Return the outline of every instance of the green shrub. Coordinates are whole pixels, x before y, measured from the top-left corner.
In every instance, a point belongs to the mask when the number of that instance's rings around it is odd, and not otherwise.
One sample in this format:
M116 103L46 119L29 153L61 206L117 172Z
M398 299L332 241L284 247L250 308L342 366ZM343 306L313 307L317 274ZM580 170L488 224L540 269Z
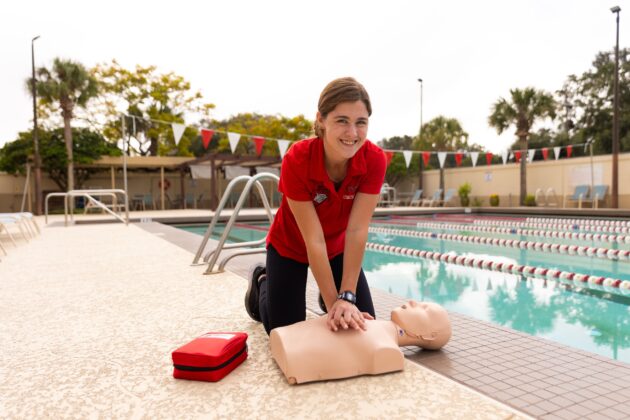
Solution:
M535 207L536 205L536 200L534 195L532 194L527 194L524 200L524 205L526 206Z
M499 205L500 200L499 199L499 195L497 194L491 194L489 198L489 202L491 206L496 207L500 206Z
M469 205L470 201L469 195L472 189L472 187L470 183L466 182L460 186L458 190L458 194L460 198L460 201L461 205L465 207Z

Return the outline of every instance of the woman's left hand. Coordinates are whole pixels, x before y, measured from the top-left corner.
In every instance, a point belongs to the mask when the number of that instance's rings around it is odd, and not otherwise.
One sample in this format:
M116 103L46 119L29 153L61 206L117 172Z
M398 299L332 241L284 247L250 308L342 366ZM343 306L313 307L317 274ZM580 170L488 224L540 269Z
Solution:
M366 330L365 321L366 319L371 320L374 318L368 313L363 313L353 304L339 298L332 306L328 313L327 324L332 331L338 331L339 328L345 329L352 328L356 330Z

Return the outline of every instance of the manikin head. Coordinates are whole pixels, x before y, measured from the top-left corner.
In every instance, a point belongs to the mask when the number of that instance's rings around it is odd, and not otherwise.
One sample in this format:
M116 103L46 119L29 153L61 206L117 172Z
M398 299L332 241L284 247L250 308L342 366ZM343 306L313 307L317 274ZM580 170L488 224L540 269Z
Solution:
M444 346L449 340L451 336L451 326L448 314L445 309L436 303L428 302L418 302L411 300L406 303L394 309L391 313L391 319L395 323L403 330L403 334L414 341L417 341L417 345L423 348L430 349L438 349Z

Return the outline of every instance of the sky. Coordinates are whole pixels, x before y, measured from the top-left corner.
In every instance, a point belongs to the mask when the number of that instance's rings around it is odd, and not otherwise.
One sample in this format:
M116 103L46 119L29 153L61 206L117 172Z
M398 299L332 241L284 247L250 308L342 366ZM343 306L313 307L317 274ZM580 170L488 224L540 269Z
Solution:
M88 67L115 59L124 67L156 65L160 72L175 72L190 81L193 89L201 91L206 101L216 104L213 116L220 119L242 112L295 116L301 114L314 120L319 95L324 86L335 77L353 76L363 84L370 94L373 109L368 138L375 141L398 135L417 135L420 124L421 105L419 77L423 79L422 115L424 123L439 115L459 120L471 141L496 153L507 148L515 140L512 128L500 136L487 122L493 104L501 97L509 97L509 90L529 86L555 93L570 74L581 74L589 69L597 52L614 49L616 21L610 7L621 6L620 47L630 47L630 0L564 0L492 1L348 0L286 1L274 0L170 1L34 1L7 2L0 17L0 146L32 127L32 101L23 83L31 72L31 38L41 36L35 43L35 66L50 66L55 56L75 60Z

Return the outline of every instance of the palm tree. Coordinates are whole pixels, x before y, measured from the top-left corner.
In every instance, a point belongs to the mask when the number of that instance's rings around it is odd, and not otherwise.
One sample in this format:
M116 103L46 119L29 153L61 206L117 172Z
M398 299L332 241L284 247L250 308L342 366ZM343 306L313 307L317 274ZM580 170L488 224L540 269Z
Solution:
M85 107L88 101L97 95L98 91L96 80L81 63L56 58L53 63L52 72L43 66L37 70L38 79L37 88L37 93L41 101L46 104L59 103L64 123L64 137L68 162L68 190L74 189L74 175L73 146L71 122L75 106Z
M528 138L531 129L535 121L540 118L555 118L556 103L552 95L545 92L532 88L514 89L510 90L511 98L511 102L501 97L492 107L492 113L488 119L489 125L497 129L499 135L512 125L516 125L516 133L521 145L520 180L520 202L523 206L527 192L526 177L526 160L528 145Z

